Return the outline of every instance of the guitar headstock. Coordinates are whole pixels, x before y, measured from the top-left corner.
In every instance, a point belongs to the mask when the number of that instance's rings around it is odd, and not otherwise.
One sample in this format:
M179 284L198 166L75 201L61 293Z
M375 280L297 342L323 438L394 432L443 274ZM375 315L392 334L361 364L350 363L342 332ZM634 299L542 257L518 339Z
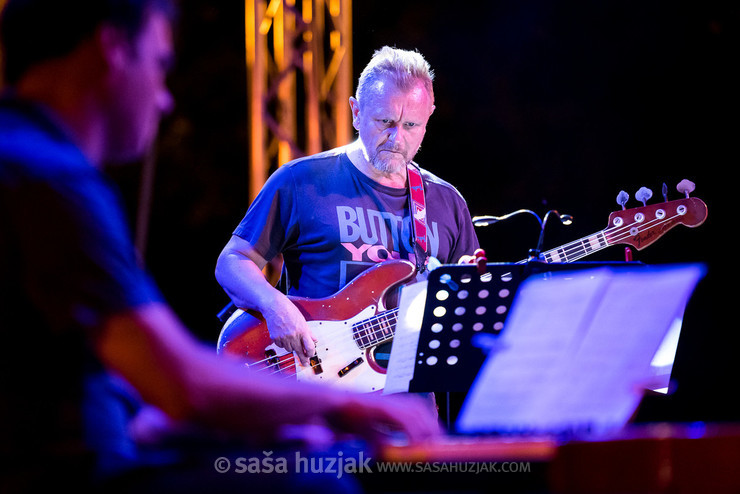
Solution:
M638 191L637 198L643 201L643 206L616 211L610 214L608 228L604 231L608 238L610 244L619 243L627 244L639 250L649 246L669 230L680 224L692 228L699 226L706 220L708 213L707 206L701 199L688 196L693 189L693 184L688 188L684 180L679 185L678 190L686 194L686 198L647 205L645 202L653 193L645 193L642 189ZM621 191L617 200L624 208L627 194ZM664 185L664 198L666 194Z

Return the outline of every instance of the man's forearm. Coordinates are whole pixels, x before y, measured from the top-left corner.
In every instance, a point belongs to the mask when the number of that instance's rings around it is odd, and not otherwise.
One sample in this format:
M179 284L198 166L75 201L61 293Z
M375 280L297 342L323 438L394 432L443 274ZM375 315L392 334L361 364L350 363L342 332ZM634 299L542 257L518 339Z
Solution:
M96 347L104 363L134 386L148 402L164 411L173 418L231 431L256 433L263 429L270 430L283 423L299 423L330 412L339 405L338 396L331 394L324 397L324 389L261 375L252 375L247 367L223 357L204 347L192 338L169 308L160 304L152 304L110 318L102 330ZM295 406L296 401L304 403L299 407Z
M269 283L261 269L256 263L241 253L233 252L225 252L219 257L216 268L216 279L237 307L244 309L252 309L262 312L275 305L275 299L283 295Z

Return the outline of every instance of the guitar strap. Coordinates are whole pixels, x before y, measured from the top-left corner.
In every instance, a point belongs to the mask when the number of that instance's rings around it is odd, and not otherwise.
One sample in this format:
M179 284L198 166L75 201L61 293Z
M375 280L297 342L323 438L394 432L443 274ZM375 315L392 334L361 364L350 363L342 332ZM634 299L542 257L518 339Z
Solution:
M409 207L411 215L411 225L416 261L417 271L423 274L428 260L426 216L426 207L424 189L422 177L420 171L414 163L407 164L409 191Z

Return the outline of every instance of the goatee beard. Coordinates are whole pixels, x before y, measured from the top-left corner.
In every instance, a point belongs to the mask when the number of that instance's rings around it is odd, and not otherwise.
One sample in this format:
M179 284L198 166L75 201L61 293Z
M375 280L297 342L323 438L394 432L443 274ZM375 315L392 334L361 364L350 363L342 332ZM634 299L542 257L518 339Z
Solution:
M380 152L370 159L370 163L374 168L380 172L385 173L390 173L394 172L403 167L407 166L407 161L404 160L402 164L395 164L397 160L385 159L380 158Z
M384 173L388 173L394 171L399 166L394 166L391 162L387 160L383 160L376 157L371 161L371 165L377 170Z

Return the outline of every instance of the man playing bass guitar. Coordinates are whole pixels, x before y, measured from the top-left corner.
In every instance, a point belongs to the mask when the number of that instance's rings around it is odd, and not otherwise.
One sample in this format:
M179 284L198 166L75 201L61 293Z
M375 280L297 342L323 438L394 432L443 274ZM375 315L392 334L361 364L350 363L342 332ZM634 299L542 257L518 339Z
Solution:
M417 165L413 160L424 138L427 123L434 110L433 74L427 61L417 52L385 47L376 52L361 74L355 96L348 99L358 139L348 145L287 163L272 174L219 256L216 269L217 280L239 309L258 311L266 323L272 343L295 354L299 365L309 367L311 358L317 355L317 341L330 335L319 338L306 322L306 314L266 280L262 270L273 258L282 254L289 296L319 299L338 292L364 271L385 261L408 261L411 267L408 280L381 280L380 284L412 280L424 272L427 259L434 258L443 263L457 263L470 257L479 245L465 200L453 186Z

